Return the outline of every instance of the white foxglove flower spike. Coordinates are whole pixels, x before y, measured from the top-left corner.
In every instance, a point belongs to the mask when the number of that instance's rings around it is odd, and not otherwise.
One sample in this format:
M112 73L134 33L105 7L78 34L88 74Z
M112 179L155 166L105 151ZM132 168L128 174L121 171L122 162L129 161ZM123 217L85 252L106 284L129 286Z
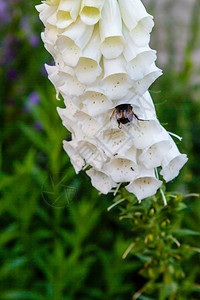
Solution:
M148 89L151 85L163 72L155 65L156 57L156 51L149 48L150 33L154 24L152 16L148 14L140 0L49 0L36 7L45 28L41 36L46 48L55 59L55 66L46 66L48 77L55 87L58 100L61 93L66 107L57 109L64 125L71 134L71 141L63 141L64 149L69 156L76 173L89 168L86 172L91 179L92 185L102 193L107 194L117 187L116 193L121 183L126 183L125 188L131 193L135 194L139 201L155 194L162 184L162 182L154 171L157 167L162 167L160 173L167 182L175 178L187 160L187 156L180 153L170 135L174 135L165 130L158 121L154 105Z

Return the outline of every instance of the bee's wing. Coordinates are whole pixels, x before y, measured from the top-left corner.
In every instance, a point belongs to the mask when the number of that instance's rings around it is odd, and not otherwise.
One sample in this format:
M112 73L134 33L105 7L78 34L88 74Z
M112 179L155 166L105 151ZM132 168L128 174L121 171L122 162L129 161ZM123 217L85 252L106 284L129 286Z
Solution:
M134 112L133 114L132 109L128 109L130 110L125 110L124 113L124 118L128 119L130 123L133 119Z

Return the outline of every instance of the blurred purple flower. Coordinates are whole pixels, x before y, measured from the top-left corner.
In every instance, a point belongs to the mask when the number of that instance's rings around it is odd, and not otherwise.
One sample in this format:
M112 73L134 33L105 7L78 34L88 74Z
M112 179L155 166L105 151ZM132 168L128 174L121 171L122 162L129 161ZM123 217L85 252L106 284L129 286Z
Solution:
M0 23L8 23L10 21L11 17L8 10L8 2L5 0L0 0Z
M29 95L28 100L29 104L33 106L35 106L39 104L40 102L40 98L39 94L35 91L34 91Z
M12 80L16 79L17 77L17 72L13 69L11 69L7 71L7 77Z
M24 111L27 113L31 112L31 110L33 106L37 106L40 102L40 98L39 94L35 91L34 91L30 93L26 102L24 106Z
M11 64L16 56L16 49L18 48L19 44L19 40L15 37L11 35L7 35L3 40L1 46L0 51L1 49L0 56L0 63L4 65L8 65Z
M37 47L39 44L39 37L36 35L32 34L29 39L30 45L33 47Z
M42 123L41 123L38 121L37 120L34 124L34 128L38 131L39 131L43 130L43 126Z
M28 31L29 33L30 29L29 20L27 15L26 15L22 17L20 24L20 28L26 32Z

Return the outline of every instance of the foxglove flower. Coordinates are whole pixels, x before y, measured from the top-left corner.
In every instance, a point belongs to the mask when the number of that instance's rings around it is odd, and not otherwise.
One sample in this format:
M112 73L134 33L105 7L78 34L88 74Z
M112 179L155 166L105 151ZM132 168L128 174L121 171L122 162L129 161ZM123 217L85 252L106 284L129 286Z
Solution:
M156 51L151 49L149 45L151 31L154 25L153 17L146 12L145 8L140 0L47 0L36 7L45 27L42 38L46 48L56 61L54 66L46 66L48 77L55 87L57 94L57 100L61 94L67 108L57 110L65 126L72 134L72 141L64 141L64 149L68 154L76 172L85 169L94 187L104 194L111 192L122 183L126 184L126 189L137 196L139 201L155 194L162 183L154 169L161 167L160 174L166 182L175 178L187 160L187 156L180 153L169 133L162 127L157 118L153 102L148 90L151 85L163 72L155 65L156 57Z

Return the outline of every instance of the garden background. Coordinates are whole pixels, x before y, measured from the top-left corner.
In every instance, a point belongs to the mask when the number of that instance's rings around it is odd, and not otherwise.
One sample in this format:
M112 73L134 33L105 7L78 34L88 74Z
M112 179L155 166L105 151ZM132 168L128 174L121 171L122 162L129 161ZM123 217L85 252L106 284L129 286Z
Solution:
M131 299L132 295L144 285L145 279L139 274L143 262L133 254L129 254L124 261L122 255L129 245L133 234L127 221L119 221L119 211L117 207L108 213L106 208L112 204L113 195L102 196L91 186L90 181L84 173L76 175L62 147L62 140L70 138L56 111L57 106L63 107L63 103L56 100L55 91L48 79L44 67L44 63L53 64L52 59L43 46L39 36L43 26L34 7L40 1L12 0L0 0L0 58L1 132L0 187L1 191L0 212L0 299L51 299L58 300L89 299L120 300ZM144 0L148 10L155 17L155 27L152 33L151 47L158 51L158 65L165 72L150 89L160 122L170 131L184 137L182 142L176 141L182 153L187 153L189 160L179 176L167 186L167 191L179 191L185 195L199 192L200 178L200 0ZM196 197L186 197L184 201L187 205L181 214L180 226L187 229L181 239L199 249L200 239L196 232L200 232L200 199ZM183 267L186 274L176 300L200 299L200 262L198 253L192 256L185 254ZM137 299L167 299L152 293L151 297L143 296Z

